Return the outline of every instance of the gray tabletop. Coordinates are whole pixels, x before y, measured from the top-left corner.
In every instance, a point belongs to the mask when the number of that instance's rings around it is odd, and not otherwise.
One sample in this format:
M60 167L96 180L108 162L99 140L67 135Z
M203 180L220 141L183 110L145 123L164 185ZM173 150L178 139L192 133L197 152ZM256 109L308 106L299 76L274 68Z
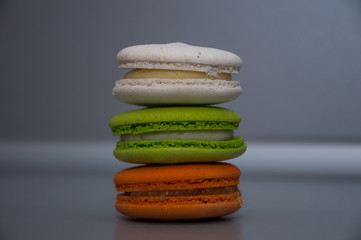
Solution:
M118 171L133 165L117 162L107 152L112 146L99 144L97 148L84 143L66 146L40 144L37 148L24 146L19 154L19 144L13 147L5 144L1 150L1 165L0 184L1 190L0 239L171 239L320 239L361 239L361 174L338 174L330 170L318 173L306 171L302 172L288 168L280 172L271 171L267 173L260 167L258 172L253 164L247 165L247 157L244 164L238 159L231 162L241 168L242 174L239 187L243 195L244 205L237 213L221 218L193 221L171 222L133 220L118 214L114 208L116 192L112 182L113 177ZM85 146L93 150L77 152ZM62 159L64 163L53 163Z

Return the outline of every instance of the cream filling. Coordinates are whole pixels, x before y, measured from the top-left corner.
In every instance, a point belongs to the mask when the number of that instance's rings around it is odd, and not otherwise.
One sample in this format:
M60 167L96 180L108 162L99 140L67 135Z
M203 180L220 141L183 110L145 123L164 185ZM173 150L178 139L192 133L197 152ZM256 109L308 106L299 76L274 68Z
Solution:
M140 191L128 192L124 193L125 196L140 197L168 197L195 196L212 195L231 194L235 193L239 191L237 186L226 186L224 187L202 188L194 189L190 189L168 190L162 190L144 191Z
M233 138L233 130L198 130L194 131L190 130L186 131L172 131L156 132L152 132L137 134L124 134L120 135L120 141L126 142L131 141L145 141L166 140L196 140L217 141L221 141L228 140Z
M213 75L208 74L205 72L190 71L174 70L151 69L135 69L126 73L123 79L146 79L150 78L157 79L200 79L221 80L225 80L229 81L233 79L230 73L220 73Z

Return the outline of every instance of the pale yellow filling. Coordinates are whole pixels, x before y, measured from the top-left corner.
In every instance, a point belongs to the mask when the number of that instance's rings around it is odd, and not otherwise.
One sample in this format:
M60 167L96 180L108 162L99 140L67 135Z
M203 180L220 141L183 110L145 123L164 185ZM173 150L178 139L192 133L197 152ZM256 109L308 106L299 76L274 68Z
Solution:
M207 74L208 73L202 72L193 71L171 70L149 69L135 69L126 73L123 79L144 79L149 78L172 79L199 79L224 80L228 80L228 81L232 80L232 77L230 73L219 73L215 76Z

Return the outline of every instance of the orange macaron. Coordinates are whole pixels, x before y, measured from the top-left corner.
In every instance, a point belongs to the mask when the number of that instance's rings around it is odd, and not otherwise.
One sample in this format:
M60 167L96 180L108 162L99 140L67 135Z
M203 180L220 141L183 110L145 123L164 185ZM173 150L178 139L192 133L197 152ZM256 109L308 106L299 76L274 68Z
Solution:
M150 165L134 167L121 171L114 177L114 181L116 188L119 193L115 205L116 209L121 213L132 218L150 219L167 220L176 220L197 219L217 217L228 215L237 211L242 205L241 193L237 187L241 173L237 167L231 164L223 163L206 163L198 164L157 165Z

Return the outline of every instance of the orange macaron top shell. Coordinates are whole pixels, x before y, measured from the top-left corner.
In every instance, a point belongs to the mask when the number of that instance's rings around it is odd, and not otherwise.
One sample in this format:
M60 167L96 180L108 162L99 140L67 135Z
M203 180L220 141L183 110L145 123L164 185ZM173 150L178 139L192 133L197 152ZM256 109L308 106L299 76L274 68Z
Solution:
M177 220L194 219L216 217L227 215L236 211L242 206L241 194L237 187L241 173L239 169L233 165L225 163L204 163L200 164L157 165L151 165L131 168L119 172L114 178L114 182L119 192L115 206L118 211L123 214L135 218L155 219L166 220Z
M186 186L178 185L173 183L183 183L183 185L188 183L187 188L197 188L202 187L198 184L195 184L196 180L198 183L207 181L210 182L218 182L210 186L217 187L231 185L237 185L241 174L241 171L235 165L224 163L203 163L199 164L188 164L166 165L148 165L129 168L119 172L114 178L114 182L118 191L126 191L133 186L140 186L137 188L133 188L133 191L138 190L148 190L155 189L159 190L170 189L179 189L186 188ZM228 178L229 184L225 182L222 184L220 180L226 181Z

